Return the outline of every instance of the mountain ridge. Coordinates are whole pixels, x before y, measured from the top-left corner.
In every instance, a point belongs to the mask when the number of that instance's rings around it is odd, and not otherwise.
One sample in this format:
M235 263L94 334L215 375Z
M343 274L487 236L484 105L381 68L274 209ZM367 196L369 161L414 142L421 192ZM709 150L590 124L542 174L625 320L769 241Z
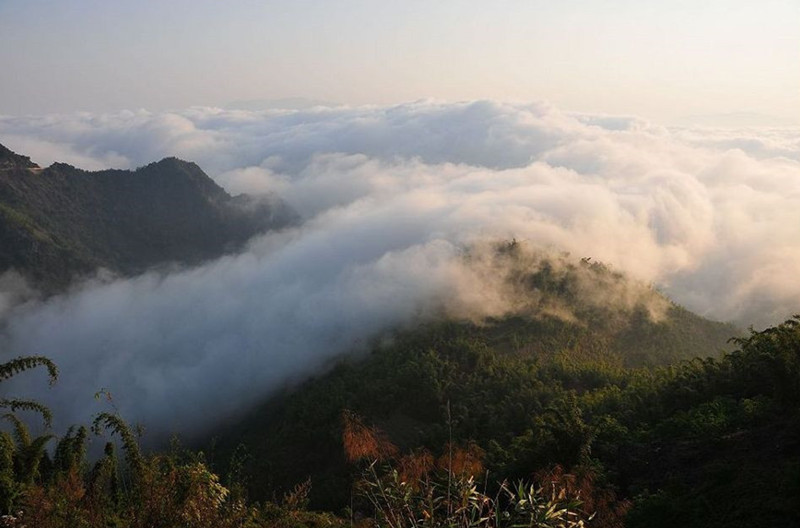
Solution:
M194 163L170 157L133 170L112 169L97 171L86 171L64 163L56 163L44 168L0 145L0 273L16 270L46 293L55 293L68 287L75 278L92 274L101 269L128 276L143 272L153 267L174 263L192 265L235 251L254 235L293 224L298 217L290 207L275 196L254 197L247 195L231 196Z

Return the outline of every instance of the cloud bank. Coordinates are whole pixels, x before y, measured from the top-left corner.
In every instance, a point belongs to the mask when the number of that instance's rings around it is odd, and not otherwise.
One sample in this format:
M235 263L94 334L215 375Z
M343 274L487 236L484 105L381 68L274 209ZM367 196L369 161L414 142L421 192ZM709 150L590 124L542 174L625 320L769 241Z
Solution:
M42 164L61 159L85 168L134 167L171 155L195 161L231 193L277 191L307 219L300 228L257 238L245 252L196 268L166 275L150 274L128 280L86 283L71 293L45 302L4 303L4 346L8 354L46 353L62 366L64 382L49 392L64 423L83 419L91 410L91 396L101 385L111 389L123 414L162 430L190 431L216 417L223 417L387 329L444 311L461 316L495 315L509 308L509 297L481 266L464 264L464 248L480 247L484 240L515 237L537 247L595 258L657 287L688 308L713 318L758 326L776 322L799 310L800 292L800 129L666 129L632 117L568 115L546 104L513 105L487 101L453 104L424 101L400 106L251 111L196 108L170 113L132 112L29 117L0 117L0 142ZM13 388L40 392L31 375Z

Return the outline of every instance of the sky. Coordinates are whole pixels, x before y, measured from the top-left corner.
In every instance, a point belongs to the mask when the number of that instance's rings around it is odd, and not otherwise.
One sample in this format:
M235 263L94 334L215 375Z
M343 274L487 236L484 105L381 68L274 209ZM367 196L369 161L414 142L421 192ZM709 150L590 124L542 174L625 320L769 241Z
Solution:
M542 1L534 0L382 1L360 0L322 1L308 0L278 1L143 0L132 2L100 0L0 0L0 115L139 110L159 111L197 106L227 107L237 102L299 98L350 105L385 105L431 98L446 101L485 99L508 101L548 101L567 111L635 115L663 124L758 125L794 125L800 123L800 3L795 0L670 0Z

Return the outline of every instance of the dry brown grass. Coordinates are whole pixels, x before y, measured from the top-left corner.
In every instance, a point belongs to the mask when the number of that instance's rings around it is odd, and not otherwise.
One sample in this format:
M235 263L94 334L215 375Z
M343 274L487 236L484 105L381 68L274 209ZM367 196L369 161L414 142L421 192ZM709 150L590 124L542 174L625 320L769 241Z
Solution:
M437 467L444 471L448 471L455 476L462 478L480 476L484 471L483 460L485 456L485 452L474 442L470 442L465 446L460 446L451 444L447 444L443 454L439 458L437 462Z
M384 432L374 427L365 425L361 419L355 413L345 410L342 415L344 428L343 433L343 441L345 454L349 462L353 462L365 459L373 461L384 461L396 457L398 453L398 448L390 442Z
M534 478L548 494L557 490L565 492L570 496L578 496L581 501L581 509L587 516L594 515L591 524L592 528L623 528L625 516L633 504L627 500L618 500L613 490L596 486L595 475L591 470L578 468L573 472L567 472L561 465L556 465L552 469L539 471L534 474Z

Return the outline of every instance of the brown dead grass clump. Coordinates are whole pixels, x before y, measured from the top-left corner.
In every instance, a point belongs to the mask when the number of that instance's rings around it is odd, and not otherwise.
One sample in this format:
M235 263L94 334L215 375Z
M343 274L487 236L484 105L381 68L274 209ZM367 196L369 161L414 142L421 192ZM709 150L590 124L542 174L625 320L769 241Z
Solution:
M434 458L432 454L425 449L421 449L403 456L398 462L398 472L401 480L416 490L419 488L419 483L428 476L429 472L434 468Z
M444 471L448 471L454 475L461 477L473 477L481 475L484 471L483 460L486 452L473 442L471 442L465 446L459 446L450 444L446 444L444 452L439 458L437 462L437 467Z
M592 528L623 528L625 516L632 506L631 502L627 500L618 500L615 493L612 489L598 486L595 481L595 475L592 470L584 468L577 468L572 472L567 472L561 465L556 465L552 469L540 471L534 474L534 480L538 482L548 494L558 490L563 490L570 496L576 496L580 498L582 511L586 516L594 515L591 524Z
M390 442L383 431L364 424L361 418L351 411L345 410L342 415L344 429L343 434L343 441L346 458L349 462L353 462L364 459L372 461L385 461L396 457L398 453L398 448Z

